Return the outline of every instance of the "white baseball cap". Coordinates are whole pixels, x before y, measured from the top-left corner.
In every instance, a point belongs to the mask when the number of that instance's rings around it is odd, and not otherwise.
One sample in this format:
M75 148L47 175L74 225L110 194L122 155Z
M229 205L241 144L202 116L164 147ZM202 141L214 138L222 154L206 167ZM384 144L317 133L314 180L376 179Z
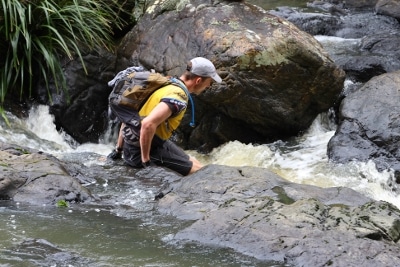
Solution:
M211 61L205 58L201 57L197 57L190 60L193 65L189 71L194 74L203 77L210 77L215 81L220 84L222 81L221 77L218 75L215 67Z

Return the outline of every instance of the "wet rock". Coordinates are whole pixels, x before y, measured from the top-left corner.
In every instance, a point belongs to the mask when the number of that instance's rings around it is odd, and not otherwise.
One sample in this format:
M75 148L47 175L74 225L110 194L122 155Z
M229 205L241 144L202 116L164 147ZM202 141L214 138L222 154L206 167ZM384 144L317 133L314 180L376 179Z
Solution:
M343 23L339 16L332 14L320 13L304 12L295 8L284 7L280 7L268 12L275 15L286 19L293 23L302 30L312 35L320 35L333 36L336 32L342 28Z
M327 1L315 1L307 3L307 7L322 11L327 12L334 15L344 15L348 13L348 10L345 9L345 5L344 3L340 3L333 1L325 2Z
M360 83L364 83L368 81L372 78L379 75L392 71L400 69L400 61L395 62L390 59L386 60L383 60L383 56L367 56L355 56L347 57L343 56L337 59L336 62L339 65L346 71L346 75L349 80Z
M379 14L388 16L398 19L396 20L400 20L400 5L399 1L393 0L379 0L376 5L375 8L377 14Z
M387 73L373 78L362 87L347 95L342 102L339 112L339 124L335 134L328 143L328 156L333 162L344 163L354 160L365 162L372 160L376 165L379 170L387 170L394 169L397 183L400 183L400 156L399 137L400 125L398 121L400 114L400 109L398 104L400 100L399 92L400 76L400 72Z
M12 200L18 202L24 202L36 205L45 204L55 204L60 200L64 200L70 202L83 202L93 200L90 192L80 184L78 180L68 174L62 163L52 156L32 149L0 143L0 199L7 200Z
M175 184L174 190L159 201L158 208L160 212L173 215L184 220L192 220L192 224L175 235L176 240L196 241L209 245L227 247L263 260L271 260L295 266L395 266L399 260L400 248L398 244L400 227L400 210L388 203L374 201L350 189L344 188L325 188L291 183L264 169L249 167L229 167L210 165Z
M303 12L296 8L283 7L269 12L284 18L290 21L303 30L311 34L316 35L332 36L341 38L359 40L359 45L353 49L354 51L349 50L344 53L339 49L334 49L330 51L330 55L337 65L341 67L346 73L347 79L357 82L364 83L373 77L389 72L395 71L400 69L399 52L397 48L400 31L400 23L393 17L385 15L377 15L373 10L367 9L363 11L359 11L349 10L345 13L340 13L333 14L327 11L313 13ZM327 5L328 3L321 1L316 1L309 5L313 7ZM340 3L329 3L329 5L335 4L340 6Z
M3 255L7 259L3 259L3 262L6 261L10 263L10 266L19 266L24 265L29 263L33 266L89 266L95 262L88 259L84 258L80 256L75 253L64 251L59 248L46 240L42 239L27 239L22 242Z
M374 8L378 1L379 0L320 0L318 1L314 1L314 3L318 3L321 5L325 5L329 4L338 6L344 8L348 8L354 10L362 11L363 10L370 10Z

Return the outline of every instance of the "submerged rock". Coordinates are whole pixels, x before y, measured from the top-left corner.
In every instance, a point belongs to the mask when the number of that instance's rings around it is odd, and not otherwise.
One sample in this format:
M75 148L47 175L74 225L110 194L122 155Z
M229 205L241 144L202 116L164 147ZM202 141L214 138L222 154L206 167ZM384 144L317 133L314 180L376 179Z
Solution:
M5 258L3 262L6 261L12 264L6 266L17 266L19 262L19 266L94 266L94 261L83 257L75 253L62 250L53 244L46 240L42 239L27 239L22 242L14 247L9 251L4 254ZM18 258L22 258L22 261L17 260ZM28 261L31 265L28 265Z

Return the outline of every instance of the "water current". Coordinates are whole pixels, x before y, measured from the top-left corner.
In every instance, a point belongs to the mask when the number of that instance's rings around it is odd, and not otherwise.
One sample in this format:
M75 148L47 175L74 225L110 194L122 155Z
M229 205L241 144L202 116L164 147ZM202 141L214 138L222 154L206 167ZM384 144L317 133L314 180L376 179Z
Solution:
M96 194L106 199L112 204L112 209L105 206L71 206L67 208L48 206L33 207L25 204L10 202L0 202L0 266L179 266L284 266L279 264L262 262L231 250L204 246L194 243L178 243L173 241L172 235L187 223L158 214L153 208L153 198L157 188L151 181L145 182L123 177L117 180L99 176L97 183L86 185ZM334 133L336 127L329 118L328 113L318 116L308 131L290 140L261 145L255 144L245 144L235 141L224 144L205 156L192 151L187 151L206 164L214 163L235 166L255 166L269 169L292 182L315 185L322 187L345 186L353 189L371 198L390 202L400 208L400 197L386 185L393 177L392 172L378 172L372 162L366 163L354 162L350 164L336 165L329 162L326 153L327 143ZM44 151L59 157L70 156L94 169L104 164L104 159L114 146L108 137L109 133L105 133L99 144L88 144L78 145L64 133L55 129L54 120L46 106L39 106L33 109L26 120L19 119L9 113L10 128L0 118L0 141L26 146ZM358 44L358 40L316 36L328 52L343 53L352 53L354 47ZM300 6L299 1L271 1L253 0L254 3L261 2L268 9L279 5ZM45 252L51 248L54 252L51 257ZM347 80L345 86L352 86L351 82Z

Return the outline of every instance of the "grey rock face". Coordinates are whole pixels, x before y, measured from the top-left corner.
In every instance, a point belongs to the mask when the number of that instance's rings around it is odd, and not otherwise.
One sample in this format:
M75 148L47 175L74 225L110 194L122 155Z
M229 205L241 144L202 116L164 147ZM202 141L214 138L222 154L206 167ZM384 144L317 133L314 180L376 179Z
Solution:
M385 202L373 201L352 190L345 188L329 188L325 189L312 186L291 183L266 170L249 167L236 168L210 165L198 172L181 180L181 182L175 185L173 191L160 200L158 207L161 212L174 215L182 219L194 221L191 225L176 234L174 238L180 240L193 240L206 244L228 247L263 260L272 260L298 266L394 266L398 264L400 248L397 243L400 237L400 211L395 207Z

